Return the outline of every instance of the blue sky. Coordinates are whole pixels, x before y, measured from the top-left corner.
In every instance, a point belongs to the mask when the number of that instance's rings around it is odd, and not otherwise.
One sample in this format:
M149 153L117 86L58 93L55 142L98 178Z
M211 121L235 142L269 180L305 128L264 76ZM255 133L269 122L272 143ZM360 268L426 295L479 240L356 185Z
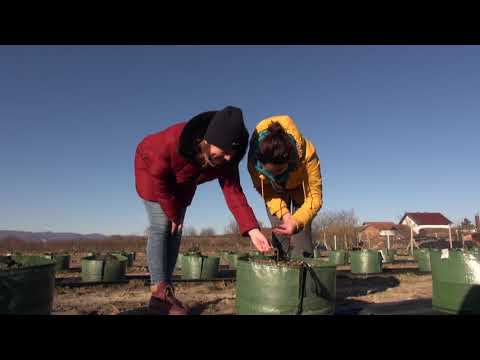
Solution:
M71 231L83 233L142 233L147 225L145 210L135 191L133 165L134 148L143 137L203 111L231 105L242 107L249 132L261 119L278 113L293 116L303 134L314 143L320 158L324 185L324 209L354 209L360 221L398 220L404 211L441 211L454 222L465 216L472 218L480 209L480 169L478 165L480 124L480 46L0 46L0 229L35 231ZM184 223L198 228L210 226L220 232L230 217L218 184L214 181L200 186ZM241 164L242 187L259 219L266 222L267 218L260 196L253 189L244 160Z

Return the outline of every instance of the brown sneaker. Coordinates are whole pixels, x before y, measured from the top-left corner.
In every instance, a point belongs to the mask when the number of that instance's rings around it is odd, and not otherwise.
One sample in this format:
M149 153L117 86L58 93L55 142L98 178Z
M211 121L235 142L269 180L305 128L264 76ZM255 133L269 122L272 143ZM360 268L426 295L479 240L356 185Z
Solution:
M174 295L174 287L170 283L166 282L161 282L152 288L152 295L150 299L149 306L149 313L157 315L187 315L188 311L187 307L180 302Z

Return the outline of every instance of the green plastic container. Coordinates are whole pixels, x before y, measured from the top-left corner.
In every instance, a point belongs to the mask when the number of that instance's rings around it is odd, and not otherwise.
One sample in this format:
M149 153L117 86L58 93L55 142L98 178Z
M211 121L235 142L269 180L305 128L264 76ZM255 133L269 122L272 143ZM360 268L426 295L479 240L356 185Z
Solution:
M44 254L43 257L47 259L52 260L55 262L55 271L58 272L64 271L69 269L70 265L70 255L64 254L55 254L52 253L48 254Z
M351 251L351 272L354 274L374 274L382 272L382 258L380 253L376 250L361 250L357 251Z
M81 278L83 282L113 282L122 280L125 275L128 261L127 257L121 255L109 254L117 259L113 260L104 260L98 259L100 256L89 256L81 259Z
M322 255L322 251L324 251L318 248L315 248L314 251L314 258L319 258L323 257Z
M420 272L431 272L430 254L430 250L426 248L422 249L414 249L414 253L413 253L415 260L416 261Z
M394 257L396 253L396 251L392 249L388 250L389 249L380 249L379 252L382 259L382 262L383 264L392 263L394 262Z
M180 271L182 267L182 263L183 255L182 253L179 253L177 257L175 268L175 270Z
M432 274L432 301L433 309L443 312L455 314L480 314L480 255L478 251L464 251L461 249L445 249L441 250L433 249L430 252L430 258Z
M336 279L336 267L325 259L306 258L302 261L310 266L293 267L281 266L274 264L262 264L249 261L249 256L242 256L238 258L237 269L236 294L236 313L240 315L330 315L334 313L335 309Z
M227 262L232 269L236 269L239 255L240 256L244 256L248 254L242 253L238 253L230 251L223 251L220 256L221 256L222 259Z
M13 260L23 265L23 267L19 268L6 269L0 270L0 314L20 314L43 315L49 315L52 309L55 289L55 262L40 256L11 256ZM7 257L0 257L4 259Z
M219 267L220 257L216 256L207 256L195 254L184 254L182 258L182 279L204 279L202 280L213 279L218 276L218 271Z
M335 266L339 266L346 265L348 262L348 252L344 250L331 250L329 254L329 259L331 263L337 265Z
M126 251L122 251L120 252L113 252L110 254L114 255L118 255L123 256L127 258L127 266L129 267L133 266L133 264L135 257L135 253L133 252Z

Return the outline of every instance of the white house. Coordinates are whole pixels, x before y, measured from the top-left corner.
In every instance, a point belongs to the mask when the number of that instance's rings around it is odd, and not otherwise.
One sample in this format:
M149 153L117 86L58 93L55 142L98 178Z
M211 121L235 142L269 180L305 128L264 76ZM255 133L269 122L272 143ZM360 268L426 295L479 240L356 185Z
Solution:
M413 232L418 235L421 229L449 229L452 223L449 219L447 219L444 215L440 213L414 212L407 212L400 221L400 225L406 225L412 228Z

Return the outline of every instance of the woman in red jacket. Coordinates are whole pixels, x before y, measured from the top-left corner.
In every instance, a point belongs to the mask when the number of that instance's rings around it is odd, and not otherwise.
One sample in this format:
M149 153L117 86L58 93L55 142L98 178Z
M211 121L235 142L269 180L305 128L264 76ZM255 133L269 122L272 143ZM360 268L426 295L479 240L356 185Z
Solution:
M150 226L147 247L148 266L151 274L152 292L149 304L149 312L159 314L187 314L187 308L175 297L171 279L179 251L182 227L186 209L192 201L197 185L217 178L227 203L239 226L242 236L249 236L254 246L261 252L270 250L270 244L261 232L254 214L246 199L240 184L238 165L246 152L249 134L245 127L241 109L229 106L220 111L212 111L201 113L187 122L178 123L160 132L146 136L136 148L135 163L136 191L145 203Z

